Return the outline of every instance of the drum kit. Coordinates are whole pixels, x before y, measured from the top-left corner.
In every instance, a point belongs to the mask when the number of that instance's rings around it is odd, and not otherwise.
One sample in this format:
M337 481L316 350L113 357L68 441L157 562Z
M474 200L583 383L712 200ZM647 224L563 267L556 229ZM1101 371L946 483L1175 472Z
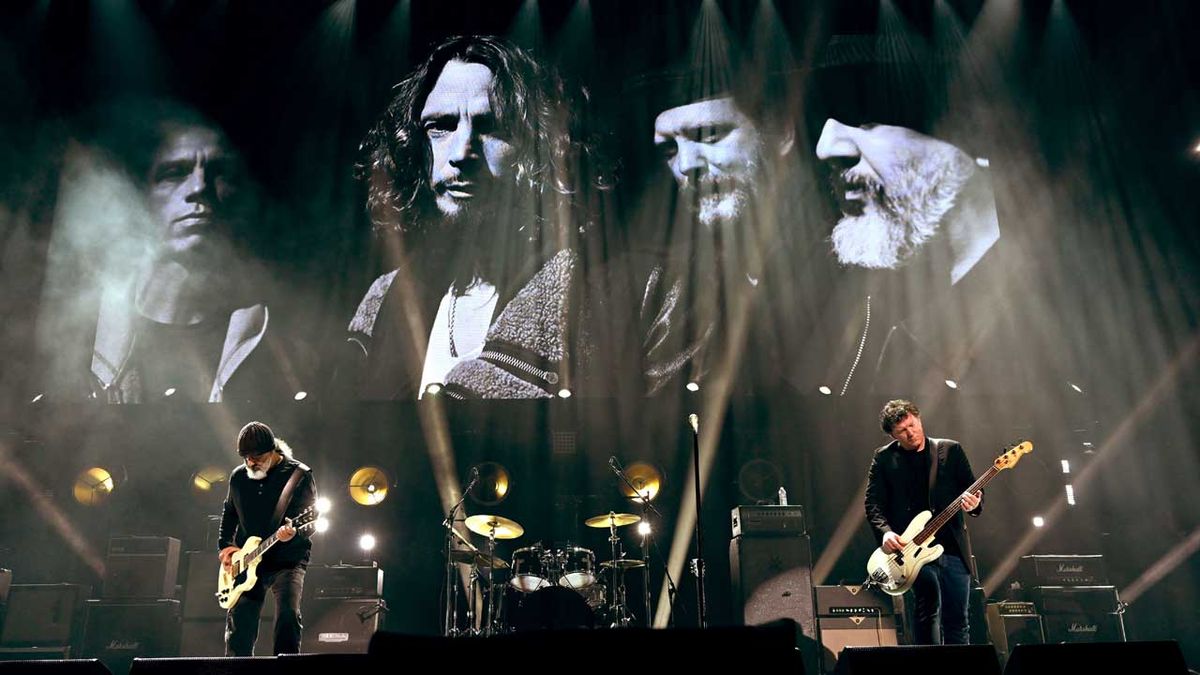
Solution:
M646 567L645 560L625 557L617 529L641 522L642 517L634 514L610 512L585 519L586 527L609 530L610 558L597 564L593 550L568 543L562 546L544 545L540 542L513 550L511 561L495 555L496 541L514 540L524 535L524 528L514 520L499 515L473 515L461 521L467 530L487 539L483 551L474 545L454 527L447 527L458 546L448 546L447 577L453 589L448 595L444 631L448 636L469 635L492 635L497 633L546 629L616 627L629 626L633 620L626 601L625 571ZM453 580L455 567L465 574L466 602L466 627L460 626L458 593L460 585ZM647 578L644 582L646 613L649 617L649 586Z

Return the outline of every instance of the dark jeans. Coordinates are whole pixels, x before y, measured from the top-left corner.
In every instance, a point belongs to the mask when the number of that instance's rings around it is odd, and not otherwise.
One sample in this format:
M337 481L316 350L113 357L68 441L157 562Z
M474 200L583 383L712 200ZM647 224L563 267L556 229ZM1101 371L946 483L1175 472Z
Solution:
M970 584L970 574L960 557L952 554L945 554L923 567L913 585L914 603L914 643L921 645L944 644L969 644L968 603Z
M261 613L267 587L271 588L275 598L277 612L274 629L273 654L298 653L301 645L302 623L300 604L306 567L301 565L262 572L255 586L243 594L237 603L227 614L226 641L226 656L253 656Z

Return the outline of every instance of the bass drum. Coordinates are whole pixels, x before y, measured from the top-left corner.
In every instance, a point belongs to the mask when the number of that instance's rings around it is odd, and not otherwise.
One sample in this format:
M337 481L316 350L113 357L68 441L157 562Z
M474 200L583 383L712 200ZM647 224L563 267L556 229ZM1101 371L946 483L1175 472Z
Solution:
M595 616L592 609L581 594L573 590L559 586L548 586L534 592L523 594L508 608L508 628L515 632L560 629L590 629L595 627Z

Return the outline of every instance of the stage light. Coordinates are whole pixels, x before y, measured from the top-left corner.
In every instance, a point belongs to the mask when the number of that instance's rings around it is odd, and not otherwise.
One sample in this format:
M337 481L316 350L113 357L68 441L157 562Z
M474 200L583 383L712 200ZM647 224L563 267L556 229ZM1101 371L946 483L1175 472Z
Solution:
M176 388L172 387L170 387L164 391L164 397L169 397L173 396L176 392Z
M639 500L643 496L652 502L660 492L663 482L663 473L653 464L643 461L636 461L626 466L623 471L624 479L616 479L618 483L617 487L625 498Z
M318 512L322 514L328 513L331 509L332 503L328 497L321 497L316 500L315 505Z
M1071 389L1080 394L1084 393L1083 392L1083 390L1079 385L1072 383L1068 383Z
M37 403L43 399L44 397L44 393L39 393L33 397L30 402L31 403Z
M365 533L360 536L358 544L361 550L368 552L372 551L376 545L376 539L371 533Z
M1040 528L1044 526L1045 524L1044 518L1041 516L1034 516L1032 519L1032 523L1035 527Z
M301 401L307 398L307 392L303 391L298 391L293 397L295 401Z
M73 495L76 501L86 506L95 506L103 503L110 497L115 488L115 482L112 475L107 469L100 467L92 467L82 472L76 477L73 487Z
M1095 450L1093 442L1082 442L1082 447L1084 448L1083 453L1086 454L1094 454Z
M511 476L505 466L495 462L483 462L473 467L478 470L479 480L469 493L473 500L482 505L492 506L498 504L504 500L511 487Z
M832 394L831 388L825 385L823 385L818 388L819 393L827 396Z
M354 471L349 481L348 490L353 501L364 506L374 506L384 501L388 493L389 477L382 469L372 466L364 466Z
M558 391L558 397L565 399L572 397L572 393L569 389L563 388Z
M698 392L700 388L699 383L694 381L689 381L684 387L689 391L694 392Z
M227 476L227 471L220 467L213 465L209 465L195 472L192 477L192 485L194 492L198 495L203 495L212 493L218 486L226 480Z
M443 388L442 384L434 382L428 385L425 390L425 394L431 396L439 395Z
M330 522L328 518L322 517L318 517L314 524L315 526L315 531L318 533L324 533L330 529Z
M1062 474L1070 474L1070 465L1068 460L1065 459L1061 460Z
M1065 484L1065 492L1068 505L1075 506L1076 502L1073 487L1071 484Z
M958 389L958 384L955 380L949 379L944 380L946 386L951 389L956 390Z
M649 535L651 533L652 529L650 525L647 521L644 520L639 523L637 528L638 534L644 537Z

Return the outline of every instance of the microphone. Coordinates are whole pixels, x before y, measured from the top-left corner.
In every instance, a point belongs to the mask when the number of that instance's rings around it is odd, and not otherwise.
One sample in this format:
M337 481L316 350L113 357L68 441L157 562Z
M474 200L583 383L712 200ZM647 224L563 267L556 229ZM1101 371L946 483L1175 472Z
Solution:
M697 414L693 413L688 416L688 421L695 433L698 433L699 418Z
M463 491L464 495L470 492L473 488L480 480L480 474L478 466L474 466L469 473L469 479L468 486Z
M616 457L611 455L608 463L609 467L617 474L622 474L622 469Z

